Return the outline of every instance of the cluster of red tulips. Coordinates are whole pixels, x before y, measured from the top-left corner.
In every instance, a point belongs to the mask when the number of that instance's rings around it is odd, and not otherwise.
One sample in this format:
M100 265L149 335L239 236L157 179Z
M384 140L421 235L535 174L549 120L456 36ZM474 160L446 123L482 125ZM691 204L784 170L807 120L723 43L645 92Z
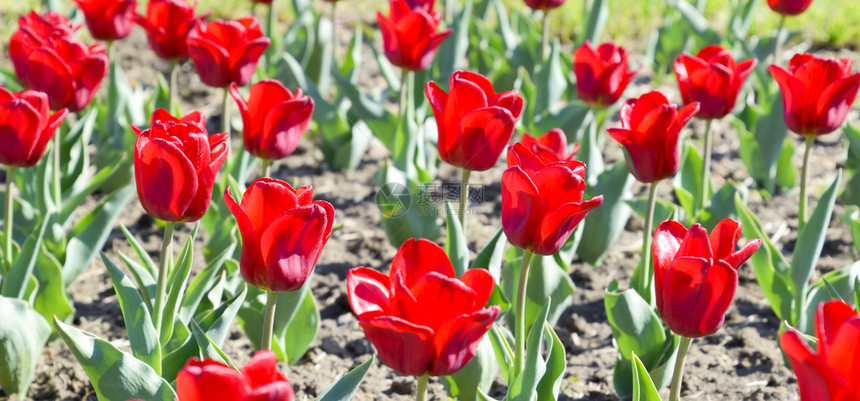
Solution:
M308 280L335 228L335 207L314 197L313 189L272 178L271 165L293 153L306 131L325 127L316 121L317 87L288 88L267 71L277 60L276 18L270 18L265 35L255 17L209 21L186 0L148 0L145 15L137 15L137 0L75 0L92 38L105 43L88 45L75 38L79 26L57 11L22 16L7 48L22 92L0 88L0 163L7 166L1 294L30 309L26 287L40 253L67 249L43 238L48 224L85 197L64 193L63 138L88 121L85 112L107 77L112 88L120 77L110 49L140 25L154 54L171 63L166 107L155 109L145 130L109 112L108 119L121 126L119 136L134 132L133 175L140 206L165 225L158 265L129 237L141 263L120 255L131 275L127 276L103 255L123 311L133 356L91 337L53 315L53 327L84 366L100 399L259 400L293 400L295 392L277 368L277 359L291 359L288 322L279 322L278 308L301 304L308 291ZM500 91L487 74L463 70L432 80L437 51L458 34L446 2L446 17L428 0L390 0L388 15L376 14L387 62L403 69L400 113L393 127L405 144L416 130L415 79L420 78L436 130L437 158L462 171L459 214L447 216L446 247L420 237L402 241L387 274L366 266L349 270L345 284L350 306L381 361L399 374L418 377L417 400L425 400L429 377L458 375L470 362L495 377L499 370L508 386L507 400L555 398L562 373L549 368L557 352L564 353L548 317L556 299L532 299L533 269L542 269L544 257L570 264L582 221L618 202L600 192L612 184L586 168L602 145L602 134L581 143L555 125L540 137L523 132L521 141L510 144L523 119L534 115L522 90ZM732 51L716 44L703 47L696 55L680 54L673 63L682 105L657 90L617 104L639 71L630 69L627 50L611 42L595 46L587 39L572 53L577 99L593 116L618 108L619 123L605 131L622 147L629 175L649 187L641 260L624 295L644 306L639 315L606 307L611 321L648 319L666 337L649 349L619 350L619 360L656 375L657 366L675 365L668 376L641 378L634 386L658 390L671 378L670 401L679 400L685 357L693 339L711 335L721 328L738 286L738 269L751 258L756 267L783 258L759 228L756 218L739 206L733 217L706 222L711 213L711 122L730 116L759 60L736 61ZM860 73L852 73L852 61L796 54L782 67L778 45L770 72L782 92L785 127L807 139L801 174L798 227L803 238L822 238L830 217L824 199L810 218L807 210L810 152L817 138L843 126L860 88ZM813 324L818 346L810 347L799 305L777 314L790 325L779 341L797 376L801 400L860 400L860 317L849 302L838 299L818 304ZM494 169L504 152L507 167L497 178L501 185L501 229L498 237L517 248L512 276L501 278L486 264L469 264L465 214L470 173ZM685 163L683 130L694 117L706 122L698 188L686 188L694 202L686 219L678 217L654 224L659 184L677 175ZM210 134L202 112L179 113L177 66L190 58L202 83L223 91L220 133ZM177 224L200 222L213 238L222 234L233 247L206 261L218 265L189 284L193 237L175 260L171 249ZM218 347L239 307L249 308L246 330L259 336L259 351L240 372ZM13 187L18 184L21 200L42 206L37 233L15 233ZM223 304L204 305L202 292L214 289L220 276L230 274L230 259L251 289L236 286ZM549 66L548 13L564 0L526 0L526 4L545 18L539 67ZM30 185L15 172L36 165L52 202L24 199ZM768 0L769 6L783 17L803 13L811 1ZM231 149L230 96L240 109L243 149ZM5 393L26 392L28 377L0 380ZM461 398L490 400L477 383L466 380ZM333 386L323 399L349 400L358 382L350 389ZM495 361L477 358L482 342L491 344ZM4 356L0 362L0 374L20 365ZM260 179L248 180L257 158L261 166ZM641 335L612 326L615 337ZM53 137L52 160L41 161ZM228 223L238 231L211 229ZM112 357L93 356L92 348ZM508 306L498 299L515 298ZM738 248L742 233L748 240Z

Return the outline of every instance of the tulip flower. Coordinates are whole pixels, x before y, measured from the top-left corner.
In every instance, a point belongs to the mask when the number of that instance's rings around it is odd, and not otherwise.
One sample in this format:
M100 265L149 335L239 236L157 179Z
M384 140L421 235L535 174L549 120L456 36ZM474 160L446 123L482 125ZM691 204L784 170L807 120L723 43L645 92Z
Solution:
M801 193L799 217L799 226L803 227L806 223L808 160L816 136L823 135L834 131L843 124L860 88L860 73L851 74L852 63L851 59L837 59L819 58L809 54L797 54L789 61L789 71L777 65L771 65L770 70L774 78L779 85L783 95L785 124L792 131L807 138L801 177Z
M761 241L757 239L749 241L740 250L735 249L742 230L741 223L726 218L718 223L710 235L699 224L695 224L688 230L679 222L668 220L659 225L654 235L653 250L657 310L668 327L682 338L670 392L670 401L678 400L685 357L692 339L713 334L721 327L738 285L737 268L747 261L760 247Z
M243 138L245 149L253 155L262 159L265 167L269 162L284 158L294 152L301 137L306 132L311 120L314 108L314 103L312 99L303 95L301 89L297 89L294 95L277 80L264 80L251 85L249 98L246 103L235 84L231 84L230 93L237 103L241 113L244 127Z
M122 39L128 36L131 32L134 26L135 12L137 5L137 0L73 0L80 10L83 12L87 26L93 38L106 41L112 41Z
M178 401L201 401L205 400L230 401L256 401L260 400L277 401L292 401L294 397L294 391L287 379L277 369L277 360L275 354L270 351L261 351L256 353L240 372L222 363L209 359L201 360L196 357L189 359L184 368L177 374L176 385Z
M218 20L203 24L197 24L188 35L186 42L189 55L193 62L202 82L210 86L220 88L227 88L232 82L242 87L249 83L257 67L257 62L272 41L264 36L256 19L252 17L247 17L236 20Z
M768 0L769 7L774 11L784 16L793 16L801 14L809 7L813 0Z
M236 202L227 188L224 193L226 205L236 219L242 238L240 269L243 278L249 283L267 292L268 300L264 321L262 344L264 349L270 349L277 292L297 291L303 286L313 270L325 245L331 236L334 219L334 208L326 201L313 201L313 189L310 185L294 189L287 182L265 177L257 180L245 191L240 203Z
M840 300L819 303L816 314L815 323L817 338L817 352L810 348L802 333L792 328L781 335L780 344L797 378L801 401L853 401L860 400L860 360L860 316L851 306Z
M577 95L579 99L593 107L606 107L616 103L638 71L629 71L627 51L623 48L611 42L604 43L595 49L588 40L574 52L574 72L576 79Z
M136 21L146 32L149 45L158 57L168 60L175 61L186 59L188 55L186 40L192 28L205 19L206 15L195 17L193 12L197 1L190 3L186 0L150 0L147 4L146 16L137 16Z
M406 1L412 9L421 9L428 13L430 13L434 10L435 0L406 0Z
M80 26L73 26L65 15L50 10L44 16L32 11L28 14L20 17L18 21L19 28L11 36L8 49L16 74L23 83L27 61L31 52L40 46L49 37L56 36L72 38L75 32Z
M45 152L47 144L68 113L66 108L51 114L49 107L49 101L46 94L31 90L15 93L11 93L0 85L0 145L0 163L12 167L29 167L35 165ZM7 177L7 183L11 182Z
M700 110L696 117L707 120L721 118L729 114L733 109L742 86L749 75L754 69L757 63L756 58L736 63L730 51L718 45L712 45L702 49L696 56L681 55L674 61L674 69L682 98L687 105L697 101L700 105Z
M526 5L533 10L538 11L538 10L545 11L551 10L556 8L564 4L566 0L525 0Z
M437 11L428 11L423 8L414 8L405 0L393 0L389 2L390 10L390 16L386 17L377 12L377 18L383 38L385 55L393 65L412 71L420 71L426 69L432 62L437 49L453 31L449 29L442 32L437 32L441 19L441 14Z
M575 143L572 151L568 151L567 139L565 133L560 129L556 128L551 130L540 137L536 138L527 133L524 134L521 143L525 147L541 159L545 163L564 162L571 161L579 150L579 145Z
M443 376L453 374L465 366L474 356L479 343L500 313L499 305L484 308L494 289L494 280L485 269L469 269L461 278L457 278L453 267L444 250L433 242L423 239L412 239L405 242L395 255L388 276L368 267L355 267L348 272L346 282L349 302L367 338L376 348L381 361L402 375L419 376L419 389L425 388L428 376Z
M508 149L507 161L509 168L502 174L502 223L505 234L510 243L524 249L520 274L515 313L515 378L524 369L525 325L525 299L529 267L532 254L549 255L557 253L589 211L601 205L604 198L600 195L583 202L586 165L578 161L555 162L547 163L518 142Z
M209 136L205 127L205 118L200 112L194 112L180 119L171 116L167 111L160 109L153 114L152 123L149 129L143 130L133 127L137 137L134 156L135 164L135 176L139 198L142 206L153 217L169 222L191 222L199 220L208 210L217 171L226 159L228 149L225 142L228 138L226 132Z

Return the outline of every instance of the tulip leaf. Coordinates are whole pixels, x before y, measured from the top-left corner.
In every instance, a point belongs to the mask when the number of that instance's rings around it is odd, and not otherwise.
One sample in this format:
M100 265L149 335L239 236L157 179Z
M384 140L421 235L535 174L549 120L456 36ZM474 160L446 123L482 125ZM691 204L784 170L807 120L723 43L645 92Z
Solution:
M466 241L465 234L457 213L448 201L445 202L446 216L446 235L445 250L454 268L456 275L459 277L463 275L467 269L469 264L469 250Z
M279 338L274 347L276 353L283 353L287 362L291 364L297 363L302 357L308 349L318 333L321 318L314 298L312 292L307 291L295 311Z
M158 267L134 235L124 225L120 225L120 228L141 263L141 266L144 267L151 277L155 277L158 271Z
M110 195L94 210L82 218L75 226L70 233L70 239L67 247L66 258L63 267L63 278L66 285L70 284L82 271L88 267L97 254L102 248L114 226L114 222L135 193L135 186L126 186Z
M566 367L566 355L564 347L557 335L549 324L545 323L544 328L546 339L546 352L547 356L546 365L546 370L537 387L537 400L557 401L562 380Z
M123 316L130 344L135 358L151 366L156 374L160 374L161 368L161 346L151 316L140 295L129 278L121 271L115 265L105 254L101 252L101 258L107 269L112 281Z
M22 248L16 257L9 272L3 277L2 286L2 295L6 297L24 299L27 283L36 266L40 252L42 248L42 243L47 227L54 219L56 215L52 213L44 218L40 226L36 235L29 235Z
M309 290L310 279L298 291L279 293L276 301L275 314L275 324L273 332L273 350L279 359L286 361L291 364L296 363L304 354L318 332L320 321L320 317L312 294ZM250 287L248 300L239 311L238 320L250 342L255 349L260 349L265 306L267 297L265 292L255 287Z
M796 246L793 253L790 267L791 277L794 287L797 305L803 305L811 275L816 266L825 242L827 231L831 218L841 177L840 171L829 188L821 197L806 225L799 230ZM792 322L798 326L802 326L802 319ZM799 309L795 312L799 313Z
M854 305L855 309L860 309L860 277L856 278L855 277L854 286L853 296L854 300Z
M38 285L33 303L33 308L43 316L47 322L55 316L61 320L65 321L69 319L73 316L75 309L66 291L62 278L61 264L53 255L46 250L43 243L42 251L39 254L38 259L33 274Z
M513 342L511 334L495 323L487 333L499 366L502 376L505 380L506 384L510 384L513 380L510 376L512 372L512 366L514 362L514 355L510 344Z
M789 265L778 248L772 243L769 237L765 234L763 226L756 216L750 211L739 195L735 195L735 206L741 220L744 236L748 240L759 239L763 242L761 248L751 256L750 261L753 267L756 278L777 317L781 320L793 319L792 311L794 300L794 293L793 284L789 276Z
M582 40L577 39L577 47L581 46L586 39L593 44L601 43L600 38L607 22L609 18L609 11L608 0L586 0L584 3L586 12L588 16L585 26L585 31L581 38Z
M455 373L440 380L447 390L450 397L455 398L460 401L478 401L478 390L489 391L499 369L489 335L481 340L474 356L464 367Z
M668 5L677 9L682 15L694 34L709 44L720 43L721 39L719 35L710 28L708 20L698 8L685 0L667 0Z
M827 273L820 281L811 286L807 294L802 314L807 317L803 321L804 325L798 325L797 327L801 332L811 335L815 334L814 319L817 309L820 303L836 299L842 300L850 303L854 301L855 284L856 280L860 279L860 262L856 262L847 267Z
M190 324L192 332L198 344L202 344L200 347L200 354L203 359L211 359L229 366L238 371L239 370L229 357L224 353L218 345L213 342L211 338L207 335L197 322L192 320Z
M54 326L57 332L62 338L84 370L91 381L99 400L122 400L135 399L170 401L175 400L177 396L168 382L157 374L149 365L118 349L108 342L55 319Z
M150 274L148 270L132 259L121 252L117 252L119 257L128 269L132 277L135 281L143 299L146 303L148 308L152 309L154 302L154 298L157 284L155 278Z
M439 77L447 78L453 74L458 68L462 68L466 63L465 59L469 48L470 30L473 3L472 0L464 1L461 9L455 14L453 22L449 26L453 29L453 33L440 45L436 53L435 61L439 68Z
M539 66L535 76L539 97L529 100L537 102L535 106L538 115L542 112L557 109L557 106L567 88L567 81L560 59L561 46L557 39L551 42L549 58ZM598 0L597 1L602 2L605 0Z
M43 347L51 333L51 328L47 321L23 300L0 296L0 386L6 394L11 395L18 394L22 399L25 397Z
M586 188L585 200L601 194L604 196L603 203L600 207L591 210L583 222L586 226L582 229L589 235L584 235L577 250L577 255L583 260L594 266L598 266L606 252L617 239L623 230L632 213L631 209L624 200L628 195L631 187L635 180L629 173L625 162L621 161L617 163L610 169L600 174L597 179L597 185Z
M353 33L353 37L347 50L345 57L341 66L337 68L342 76L349 77L350 81L356 83L361 70L362 58L362 48L364 35L363 34L360 26L357 25Z
M349 401L352 397L360 385L376 358L372 356L369 360L363 363L349 372L325 389L314 401Z
M180 320L188 324L195 315L204 297L215 284L219 274L223 269L225 262L233 253L237 245L234 241L220 254L211 260L207 265L192 281L188 287L181 303L178 315Z
M424 187L415 181L406 178L405 174L392 165L386 163L381 170L378 182L384 183L375 196L375 201L382 215L382 220L381 224L389 240L395 247L399 247L405 241L412 238L425 238L431 240L437 239L441 234L436 219L439 211Z
M180 306L179 301L184 295L189 277L193 260L193 244L199 224L197 224L191 234L179 256L175 265L169 275L167 283L167 299L163 306L163 312L161 326L162 327L161 336L159 340L161 344L166 344L170 339L173 333L174 322ZM167 257L165 254L161 257Z
M481 401L499 401L487 395L486 393L479 389L478 392L478 400Z
M724 183L721 189L714 194L710 201L710 205L699 214L699 222L710 232L722 219L731 218L737 219L737 213L734 202L735 194L739 195L744 202L748 196L746 187L738 187L733 181L729 180Z
M633 352L632 357L632 374L633 378L632 383L632 401L661 401L657 388L651 378L647 369L639 358Z
M515 378L509 388L508 393L505 399L508 401L531 401L536 400L537 395L536 390L539 382L546 371L546 365L541 352L542 346L544 342L544 330L551 303L551 299L546 299L546 302L528 332L528 336L526 341L525 358L525 365L524 369L519 376Z
M684 142L684 149L682 157L683 162L681 167L673 179L676 194L688 217L698 220L699 207L704 204L702 197L702 189L704 185L708 185L708 193L712 193L711 182L703 183L702 176L704 165L704 159L696 147L689 144L689 142Z
M100 168L96 174L91 179L87 180L86 185L81 188L76 188L77 184L72 188L73 191L63 203L62 209L59 216L59 221L65 225L74 212L78 209L88 196L97 190L101 188L121 170L130 168L132 161L123 154L119 159L104 168Z

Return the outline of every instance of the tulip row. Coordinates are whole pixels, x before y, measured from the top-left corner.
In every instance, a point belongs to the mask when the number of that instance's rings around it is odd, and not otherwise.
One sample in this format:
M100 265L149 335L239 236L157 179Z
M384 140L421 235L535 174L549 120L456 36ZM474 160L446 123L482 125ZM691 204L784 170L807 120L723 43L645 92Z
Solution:
M350 305L383 363L402 374L418 377L418 399L424 400L428 377L453 375L462 399L488 398L473 377L456 376L469 363L490 378L500 369L509 388L506 399L557 398L562 371L552 368L565 353L551 327L566 301L533 293L534 269L563 272L574 253L596 265L630 215L622 198L630 175L651 188L646 204L643 255L626 292L613 283L606 297L607 313L618 343L622 376L649 367L634 380L615 380L621 396L635 386L657 388L671 380L671 400L678 400L685 356L693 339L719 330L737 287L737 269L749 258L779 317L808 334L809 305L822 296L807 290L807 281L821 250L838 180L808 218L806 213L809 154L815 138L842 126L860 87L860 74L851 74L851 62L797 54L786 69L770 66L785 100L785 126L808 139L801 175L800 237L816 244L788 266L739 197L730 204L744 224L724 218L710 179L710 121L732 114L746 78L756 69L756 59L736 63L730 51L718 46L704 47L696 56L682 55L673 62L684 107L674 105L657 91L626 101L620 108L621 127L606 130L623 148L627 165L603 170L601 125L637 72L629 70L626 51L610 42L594 48L587 39L574 53L575 97L587 106L575 130L558 121L561 92L546 98L536 94L534 78L552 94L553 70L559 63L558 41L550 45L545 24L534 76L516 71L518 89L498 93L488 75L436 65L436 52L448 39L469 43L469 6L445 20L450 29L438 31L444 19L431 2L392 0L388 17L377 15L389 64L403 68L402 81L390 88L400 99L399 115L377 107L353 85L358 67L334 66L316 79L340 73L334 104L326 101L288 52L281 56L291 79L305 83L293 93L277 80L263 79L251 85L247 101L239 88L270 74L277 58L271 53L256 67L274 38L274 19L270 19L265 36L254 18L204 23L191 4L167 0L150 0L146 17L135 16L136 1L115 4L77 0L93 37L110 43L128 36L136 20L146 31L155 54L173 62L166 108L154 111L147 130L124 124L108 98L108 126L136 133L133 160L137 194L143 209L166 224L159 263L155 264L132 235L125 233L139 261L119 255L132 277L128 277L103 254L127 324L132 356L43 312L86 370L100 399L189 399L293 399L292 389L275 369L275 358L296 360L314 337L316 328L299 340L289 337L311 326L316 310L307 282L334 227L334 209L327 201L313 201L313 190L270 178L270 164L291 154L312 123L320 130L345 120L336 110L332 121L317 118L316 109L331 110L348 99L360 119L391 151L391 168L402 171L410 183L435 180L436 157L463 171L458 214L448 205L446 248L416 236L436 225L434 220L384 215L383 226L411 221L392 242L399 247L388 276L363 266L349 271L346 282ZM2 93L10 145L1 152L8 169L4 229L3 310L9 309L46 339L50 329L25 301L7 302L5 296L28 300L26 283L33 272L47 227L107 180L94 178L89 192L67 193L61 181L76 170L63 167L59 126L69 112L81 112L91 101L110 65L105 47L77 42L74 27L59 13L23 16L9 46L20 83L32 90ZM818 361L794 330L781 340L798 374L803 400L834 393L852 399L850 362L829 358L833 347L846 350L858 335L850 306L823 306ZM471 171L489 171L507 149L507 168L500 177L502 193L501 231L479 255L503 256L505 241L516 247L504 263L504 279L481 257L469 266L465 239L468 184ZM222 132L210 136L199 111L177 118L175 65L190 56L203 83L223 90ZM12 189L16 168L36 166L55 132L53 165L40 164L34 200L48 197L34 226L42 230L15 248ZM698 184L675 187L688 222L697 222L688 231L680 221L666 220L652 233L659 182L677 174L698 175ZM256 333L262 352L238 375L220 349L228 325L238 315L247 334ZM210 235L208 267L189 283L196 229L175 261L171 249L175 224L201 221ZM681 131L694 116L707 121L701 165L681 156ZM228 155L228 96L233 96L242 114L244 152ZM649 339L651 346L627 349L630 321L646 322L664 337ZM0 384L13 392L25 393L32 368ZM519 124L530 130L553 128L539 138L524 134L521 142L508 146ZM429 120L437 129L436 151L425 151ZM324 394L318 399L349 399L357 383L350 388ZM255 161L260 158L263 176L244 189ZM425 119L424 95L416 95L416 82L426 82L425 97L434 115ZM92 117L80 116L80 136L92 136ZM497 358L476 357L485 337ZM95 257L105 236L92 234L96 239L86 243ZM447 91L432 80L431 70L449 79ZM545 12L558 5L530 2L528 6ZM510 333L496 321L509 310ZM119 85L120 74L111 67L110 86ZM736 252L742 230L751 241ZM783 3L770 1L772 9L788 15ZM86 351L97 349L115 360L107 361ZM561 279L548 285L552 294L564 286ZM113 218L126 202L110 203ZM21 344L14 359L34 350ZM237 250L234 226L242 238L241 252ZM601 226L586 238L574 234ZM363 364L353 375L363 376L370 364ZM111 369L118 363L130 368L119 373ZM762 244L770 257L755 254ZM510 71L496 74L500 83Z

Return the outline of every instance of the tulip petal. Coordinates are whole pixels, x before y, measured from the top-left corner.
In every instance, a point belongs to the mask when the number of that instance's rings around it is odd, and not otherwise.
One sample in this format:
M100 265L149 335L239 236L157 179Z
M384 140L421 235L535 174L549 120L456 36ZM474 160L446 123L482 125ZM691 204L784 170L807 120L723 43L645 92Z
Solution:
M286 101L272 108L265 116L261 133L259 148L262 157L267 160L277 160L292 154L296 149L300 139L306 132L310 123L314 108L314 102L309 98Z
M773 77L780 87L783 100L785 116L784 117L787 127L794 132L803 135L803 127L801 117L804 104L804 100L806 97L806 89L801 81L794 77L787 71L779 66L771 65L770 70Z
M317 205L310 205L289 210L270 223L268 227L262 234L260 241L260 250L266 266L265 277L257 277L253 283L263 289L281 292L295 291L302 287L314 268L324 245L325 229L328 223L325 210Z
M852 395L856 395L860 388L860 384L856 381L860 376L860 336L860 317L855 312L853 316L842 324L829 340L829 349L826 355L822 355L819 350L820 356L826 360L828 365L832 367L841 377L847 380L854 380L848 385L854 388Z
M658 310L662 308L662 291L664 284L666 274L681 246L683 240L687 233L687 229L679 222L672 220L667 220L658 225L653 237L652 250L655 279L656 299Z
M711 247L711 243L706 229L699 224L694 224L687 232L675 257L676 259L682 257L696 257L708 259L715 258Z
M484 335L490 328L500 312L500 308L497 304L489 308L480 310L470 314L461 315L447 322L437 330L434 342L436 353L431 363L430 375L435 376L449 375L459 370L473 358L480 342Z
M26 77L24 80L29 83L32 89L45 92L50 100L52 109L59 109L70 103L74 97L74 91L72 71L70 67L61 59L55 51L42 47L32 52L29 57L26 70Z
M276 354L269 350L261 350L253 355L251 359L242 369L242 375L246 382L253 389L269 384L279 382L286 382L286 378L278 370Z
M837 400L836 395L848 386L847 382L836 374L831 367L827 365L823 359L813 353L799 332L792 328L781 336L780 344L788 359L797 379L801 400Z
M458 145L458 138L456 135L462 130L458 128L465 115L475 110L488 107L487 95L479 85L471 81L463 79L456 79L452 76L450 87L442 123L446 126L444 133L446 137L440 136L439 141L440 153L447 154L453 151L454 147Z
M846 324L849 320L857 316L857 312L849 305L843 302L836 301L824 302L818 305L817 312L815 316L815 323L816 335L819 341L817 346L819 355L826 360L831 359L832 350L836 344L836 339L841 327Z
M179 147L161 138L147 139L139 135L137 142L135 158L135 175L139 197L142 205L147 212L155 217L166 221L175 222L183 221L185 213L197 192L198 186L197 174L192 164Z
M392 261L391 271L388 276L393 279L398 276L402 277L404 285L410 288L423 276L432 272L436 272L441 274L446 277L456 277L453 266L444 250L439 246L433 242L425 239L415 239L413 238L405 242L398 250Z
M225 189L224 197L226 205L233 215L237 222L242 239L242 244L240 266L243 277L258 277L264 275L265 266L262 255L260 251L260 235L255 228L250 217L246 212L244 208L238 204L232 196L229 187ZM251 209L255 216L259 209ZM244 196L247 197L250 192L250 187ZM242 202L246 201L243 196ZM255 182L252 187L257 183Z
M722 326L727 311L734 297L738 282L737 272L725 263L719 261L712 265L709 260L698 257L678 257L667 271L663 287L663 306L660 310L661 316L673 332L685 337L696 338L712 334Z
M242 49L231 53L229 58L230 62L230 68L232 73L231 80L241 86L247 85L250 81L257 69L257 64L259 60L271 43L270 39L266 37L262 37L251 41L244 45Z
M562 164L554 164L542 169L536 174L530 176L534 184L539 189L541 201L545 209L548 213L566 204L581 202L586 185L584 180L581 176L574 174L574 171Z
M28 102L24 100L18 99L0 103L0 143L2 147L0 151L0 163L11 166L28 167L38 141L42 133L41 118L36 109Z
M399 318L390 316L381 316L372 319L360 321L360 325L369 341L376 347L380 360L394 370L403 375L420 376L429 370L431 362L435 355L433 340L435 335L432 330L426 327L416 325Z
M539 244L534 253L542 255L551 255L557 253L569 238L575 228L586 216L588 212L602 204L603 200L603 195L598 195L591 199L582 203L574 202L561 205L555 209L550 209L545 216L541 224L539 236Z
M390 295L389 290L390 284L389 277L375 270L364 267L359 267L350 270L347 274L346 281L347 294L351 308L359 320L365 320L389 313L389 305Z
M282 381L278 382L275 382L256 388L248 395L238 400L239 401L291 401L295 399L293 388L287 381Z
M732 219L723 219L714 227L709 236L709 240L713 254L714 259L728 259L734 251L741 234L741 227L740 223ZM729 264L736 268L737 266L731 263Z
M537 245L535 238L539 233L541 222L545 213L538 189L526 173L518 166L514 166L507 169L502 175L502 223L504 232L510 243L524 249L533 250Z
M206 85L217 87L226 87L230 82L231 78L230 73L229 54L225 48L209 39L199 36L195 28L186 40L189 55L193 62L200 78Z
M282 181L266 177L254 181L248 188L241 201L241 207L247 214L254 232L260 233L282 214L299 206L296 191L291 188L288 184Z
M433 110L433 114L437 120L442 121L444 120L444 116L445 106L447 103L448 94L443 91L435 82L431 81L425 85L425 95L429 102ZM439 129L441 130L443 126L442 124L438 124Z
M860 90L860 72L853 75L837 80L829 85L816 102L817 108L816 112L817 116L816 120L820 125L818 134L823 134L835 131L843 124L857 96L858 90Z
M453 148L449 149L449 163L471 171L484 171L494 167L505 147L509 142L515 127L516 121L509 110L498 107L489 107L472 111L463 117L459 126L459 133L456 143Z
M474 308L481 308L488 302L494 290L495 282L492 276L487 270L474 268L468 270L460 279L460 281L475 292L475 296L473 300Z
M519 166L529 176L535 175L542 169L546 167L546 164L543 160L524 145L520 143L516 143L509 147L507 153L507 163L508 167Z
M244 381L240 373L229 367L210 360L202 362L198 361L194 362L190 361L177 375L177 394L179 400L186 401L231 400L239 400L250 392L250 389Z

